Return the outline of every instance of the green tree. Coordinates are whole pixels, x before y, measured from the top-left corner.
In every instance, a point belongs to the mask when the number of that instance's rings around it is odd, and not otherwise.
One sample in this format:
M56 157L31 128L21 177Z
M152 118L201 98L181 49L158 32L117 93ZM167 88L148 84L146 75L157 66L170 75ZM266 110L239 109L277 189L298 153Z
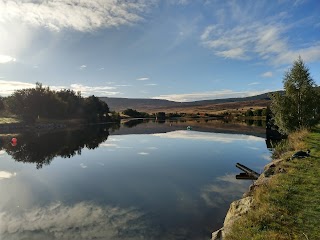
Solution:
M245 114L245 116L250 116L248 117L254 116L254 114L252 110L248 109Z
M315 125L319 119L318 107L319 101L319 97L314 80L310 76L309 69L305 65L300 56L293 64L292 68L285 74L283 81L285 93L283 94L278 92L273 94L270 96L272 100L271 109L274 116L274 121L282 133L288 133L304 128L309 128Z
M109 113L109 109L108 104L93 95L85 99L84 100L84 113L85 117L88 121L89 122L105 122L110 121L110 118L108 114Z
M44 88L41 83L37 83L35 88L17 90L8 98L7 103L9 111L19 116L24 120L28 122L34 122L36 118L40 117L51 118L59 117L65 110L66 104L57 97L54 92L48 88L50 87Z
M3 111L5 107L4 102L4 101L3 97L0 97L0 111Z
M254 116L262 116L262 109L257 109L253 111Z

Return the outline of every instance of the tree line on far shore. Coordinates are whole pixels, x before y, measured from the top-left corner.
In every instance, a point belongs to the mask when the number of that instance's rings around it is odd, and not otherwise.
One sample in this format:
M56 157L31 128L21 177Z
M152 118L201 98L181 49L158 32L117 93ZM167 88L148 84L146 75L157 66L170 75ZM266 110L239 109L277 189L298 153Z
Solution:
M54 91L47 87L43 87L41 83L36 83L36 87L27 89L17 90L11 95L4 98L0 96L0 112L6 112L14 115L26 122L34 122L38 119L73 119L78 118L87 120L87 122L116 122L120 121L120 114L110 111L107 103L94 96L82 97L80 92L76 92L69 89L65 89L58 91ZM310 75L309 70L305 65L300 56L293 64L292 68L286 73L283 80L284 88L284 93L280 92L276 92L270 95L271 100L271 106L263 109L247 110L244 117L254 117L259 116L263 117L269 115L271 109L272 121L279 131L285 134L301 129L309 129L319 123L320 119L320 89ZM125 115L136 118L145 118L152 117L160 119L179 117L184 117L188 114L179 113L171 113L166 115L163 111L153 114L141 112L129 108L122 112ZM228 116L231 114L226 111L224 115ZM199 117L200 113L194 116ZM205 116L210 116L206 113Z
M32 123L39 119L71 119L78 118L87 120L89 122L104 122L119 121L119 116L115 113L111 113L107 104L94 96L82 97L80 92L76 92L69 89L65 89L58 91L51 90L49 87L43 87L41 83L36 83L36 87L32 88L17 90L11 95L4 98L0 98L0 110L5 111L8 113L13 114L20 118L25 122Z

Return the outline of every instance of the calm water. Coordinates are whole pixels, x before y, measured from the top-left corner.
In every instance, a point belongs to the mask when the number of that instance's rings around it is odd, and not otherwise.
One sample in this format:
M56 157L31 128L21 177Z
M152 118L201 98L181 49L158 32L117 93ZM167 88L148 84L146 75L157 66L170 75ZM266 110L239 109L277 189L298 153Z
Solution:
M262 129L252 127L228 125L224 123L200 122L145 123L139 124L130 122L121 125L120 129L112 130L103 125L83 130L61 131L49 133L37 132L15 134L18 140L17 147L8 143L13 135L0 135L0 239L49 239L85 240L90 239L144 239L148 240L167 239L209 239L212 232L221 226L230 203L241 196L252 182L236 180L235 175L241 172L234 165L239 162L259 172L268 161L270 154L266 147ZM187 125L193 126L192 132L185 130Z

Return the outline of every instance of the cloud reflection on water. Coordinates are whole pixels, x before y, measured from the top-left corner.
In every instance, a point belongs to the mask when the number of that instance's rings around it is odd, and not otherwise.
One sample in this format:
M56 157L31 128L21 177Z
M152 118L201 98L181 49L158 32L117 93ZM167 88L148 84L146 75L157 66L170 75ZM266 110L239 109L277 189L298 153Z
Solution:
M11 173L11 172L4 171L0 171L0 180L4 179L8 179L13 177L17 175L16 172Z
M235 177L236 173L232 173L234 174L229 174L222 176L217 177L215 182L211 184L204 186L201 190L201 197L209 207L217 208L221 207L221 205L230 203L232 201L243 194L244 192L248 190L248 185L246 181L241 181L236 179Z
M74 205L70 206L59 203L52 204L48 206L35 208L27 210L4 212L0 212L0 239L44 239L48 240L59 239L77 240L88 239L147 239L158 232L148 226L145 214L133 208L123 208L107 206L103 207L87 202L81 202Z
M215 133L200 132L183 130L177 130L179 131L175 131L166 133L161 133L153 134L153 136L162 137L160 138L179 139L201 140L204 141L212 141L226 143L231 143L237 141L248 141L261 142L266 141L262 138L248 135L229 134Z

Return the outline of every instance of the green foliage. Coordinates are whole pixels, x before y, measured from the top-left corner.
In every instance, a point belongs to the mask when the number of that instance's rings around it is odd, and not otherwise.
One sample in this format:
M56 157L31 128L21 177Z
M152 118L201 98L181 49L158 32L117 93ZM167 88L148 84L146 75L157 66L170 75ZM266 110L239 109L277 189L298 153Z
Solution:
M159 119L165 119L166 117L166 113L164 112L157 112L156 114L156 118Z
M270 110L268 107L263 109L262 108L261 116L267 116Z
M245 114L245 116L254 116L254 114L252 110L248 109Z
M0 111L3 111L5 107L4 108L5 104L4 106L4 101L3 97L0 97Z
M144 112L139 112L133 109L127 108L129 109L124 110L122 113L128 116L136 118L147 118L151 116L148 113Z
M84 99L84 115L88 122L106 122L111 119L110 118L108 114L109 113L109 109L107 104L96 97L92 95L93 96L87 97L89 98Z
M49 89L50 87L44 88L41 83L36 83L36 87L27 89L17 90L10 96L5 101L8 111L20 117L26 122L33 122L37 119L61 119L82 118L87 119L88 122L106 122L111 120L109 114L109 106L94 95L87 98L82 98L80 92L77 93L69 89L65 89L57 92Z
M9 111L17 115L22 117L24 121L30 122L34 122L36 118L42 117L49 118L60 117L65 111L66 104L52 91L48 88L44 88L41 83L37 83L36 88L24 89L15 91L7 100Z
M253 111L254 116L262 116L262 109L257 109Z
M82 109L84 99L81 97L81 93L79 92L76 93L75 91L68 89L64 89L57 92L56 93L57 97L59 97L63 102L67 103L65 111L65 117L72 118L74 118L81 117L83 113L83 107Z
M175 118L182 117L182 114L176 112L174 113L169 113L168 116L170 118Z
M283 82L284 84L285 94L276 93L270 96L272 100L271 109L273 113L275 123L279 128L282 133L289 133L298 130L298 129L309 128L315 125L319 119L319 93L316 89L316 84L310 76L309 69L305 65L300 56L293 64L293 66L285 75Z

